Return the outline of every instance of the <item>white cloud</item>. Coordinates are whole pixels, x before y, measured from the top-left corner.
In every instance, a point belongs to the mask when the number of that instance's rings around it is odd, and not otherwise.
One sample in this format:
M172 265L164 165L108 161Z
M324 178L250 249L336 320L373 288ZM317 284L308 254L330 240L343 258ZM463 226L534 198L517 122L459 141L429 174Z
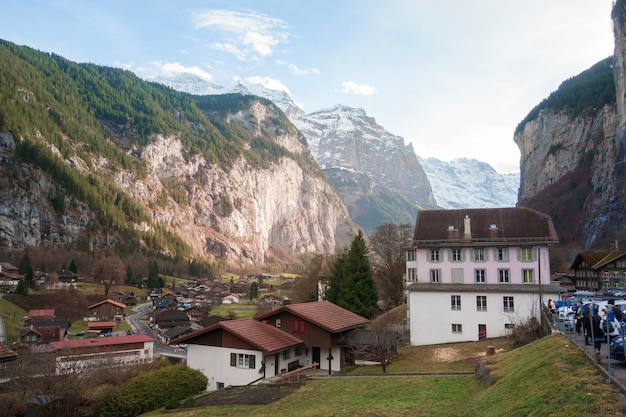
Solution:
M312 67L307 67L303 69L296 66L295 64L280 60L276 60L275 63L281 66L287 66L287 67L293 75L308 75L310 74L319 75L320 71L316 68Z
M342 83L342 90L341 90L344 94L367 95L373 95L377 93L374 87L364 84L357 84L351 81L347 81Z
M177 62L152 61L151 64L155 72L160 73L176 74L181 73L190 73L198 76L208 81L213 81L213 76L197 66L193 66L187 67Z
M288 42L290 35L286 30L290 26L281 19L274 18L251 11L247 12L239 12L217 9L196 12L192 17L193 24L195 29L212 29L218 32L224 37L223 41L211 43L211 47L234 55L241 60L254 60L272 55L275 47L279 44Z
M288 87L278 80L268 77L255 76L245 77L245 81L252 84L260 84L269 89L274 90L283 91L290 94Z

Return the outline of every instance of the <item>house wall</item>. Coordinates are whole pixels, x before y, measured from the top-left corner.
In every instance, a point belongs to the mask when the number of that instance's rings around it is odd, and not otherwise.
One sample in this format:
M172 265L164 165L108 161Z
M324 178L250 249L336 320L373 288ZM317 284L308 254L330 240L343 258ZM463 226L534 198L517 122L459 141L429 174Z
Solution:
M331 333L305 320L305 328L304 333L294 332L293 324L295 320L301 320L286 310L284 312L272 316L266 320L268 324L275 326L287 333L302 340L306 346L315 346L326 349L334 345ZM280 325L277 325L277 320L280 320Z
M258 379L264 375L259 372L262 365L261 360L263 356L262 352L258 351L191 344L187 345L187 364L190 368L200 370L208 379L207 389L209 391L218 389L218 383L223 383L224 387L244 385L248 384ZM255 355L255 368L234 367L230 366L230 353Z
M509 335L510 331L505 325L519 325L528 320L531 316L539 317L539 293L508 293L504 290L499 293L469 292L421 292L413 291L409 292L408 302L411 310L410 323L410 337L411 345L425 345L460 342L479 340L479 324L486 324L486 338L493 338ZM514 311L510 312L504 311L503 296L513 297L514 303ZM486 296L488 308L484 311L477 310L476 296ZM451 295L461 295L461 310L452 310L451 300ZM461 332L453 332L452 324L461 324Z
M129 365L144 363L151 363L154 359L154 342L143 342L130 344L102 346L95 346L91 348L65 349L57 352L56 360L57 374L63 374L69 372L76 372L85 369L91 369L99 367L111 367Z
M420 247L415 251L415 261L407 261L406 265L407 283L416 282L426 283L431 282L431 269L440 270L440 283L452 283L452 269L462 270L463 283L475 283L475 269L486 269L486 283L499 284L498 269L509 269L510 284L523 284L523 270L533 269L536 284L541 279L543 284L549 284L550 277L549 249L545 246L524 246L532 248L533 259L529 261L520 260L521 246L491 246L479 245L462 247L457 245L453 246L433 245L433 248ZM474 261L474 247L484 248L485 261ZM502 261L497 259L497 248L506 248L508 252L508 260ZM452 261L452 248L461 249L462 261ZM439 261L430 261L431 249L439 249ZM411 282L411 268L415 269L417 278Z
M210 391L218 389L218 383L223 383L223 387L246 385L263 378L271 378L275 376L275 361L278 356L278 376L282 369L288 369L288 363L298 360L303 365L307 365L303 347L300 355L295 355L295 348L290 348L288 357L284 358L283 351L277 354L266 354L256 350L229 348L191 344L187 345L187 365L191 368L201 371L208 379L207 390ZM230 365L230 353L255 355L255 368L242 367ZM265 370L261 369L265 363Z

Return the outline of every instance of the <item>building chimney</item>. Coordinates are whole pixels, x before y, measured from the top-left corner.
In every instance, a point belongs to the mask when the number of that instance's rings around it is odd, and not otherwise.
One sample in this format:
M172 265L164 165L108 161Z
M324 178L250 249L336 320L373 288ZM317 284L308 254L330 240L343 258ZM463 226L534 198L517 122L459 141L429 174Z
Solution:
M489 228L490 235L491 236L489 237L494 239L498 237L498 228L496 224L491 224Z
M464 219L464 239L471 239L472 236L471 231L471 226L470 219L468 215L466 215Z

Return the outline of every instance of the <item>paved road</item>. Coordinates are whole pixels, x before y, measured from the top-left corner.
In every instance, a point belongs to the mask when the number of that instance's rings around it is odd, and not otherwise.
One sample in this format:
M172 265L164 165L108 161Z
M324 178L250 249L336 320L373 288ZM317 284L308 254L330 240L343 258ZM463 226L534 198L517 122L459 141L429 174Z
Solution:
M180 359L186 359L187 355L186 350L179 347L174 347L163 344L159 341L158 337L153 330L144 320L149 316L151 303L144 303L136 307L136 313L127 317L127 320L136 334L145 334L151 337L155 338L154 348L156 355L161 356L173 357Z
M599 364L597 364L601 371L607 376L607 380L611 380L618 383L624 394L626 394L626 363L610 358L609 351L607 343L603 343L601 347L601 359ZM595 356L595 349L593 345L585 345L584 334L579 335L574 331L564 329L562 323L557 323L557 328L565 334L588 355L593 362L596 363Z

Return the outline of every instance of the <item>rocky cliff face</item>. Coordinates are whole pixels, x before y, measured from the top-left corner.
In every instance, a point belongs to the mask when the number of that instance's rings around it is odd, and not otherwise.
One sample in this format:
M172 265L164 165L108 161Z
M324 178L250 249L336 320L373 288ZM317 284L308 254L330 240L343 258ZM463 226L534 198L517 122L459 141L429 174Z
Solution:
M242 156L226 171L215 164L208 163L201 154L190 152L177 136L155 136L145 147L129 150L148 167L141 176L127 170L113 170L102 155L90 154L94 170L112 177L119 188L130 195L148 211L153 222L176 234L192 247L195 254L213 259L221 258L232 264L261 264L272 258L309 253L334 253L337 249L348 245L356 230L341 199L314 162L303 138L291 125L281 128L275 126L278 108L265 106L257 100L248 108L226 115L227 122L250 132L270 139L298 157L284 156L273 162L253 167ZM62 193L46 173L34 166L19 163L14 157L15 140L8 132L0 135L3 197L0 201L0 247L20 249L41 245L67 244L83 241L95 249L112 246L121 237L95 232L91 226L99 220L86 204ZM90 169L80 159L65 161L80 171ZM137 224L134 228L152 230L151 224ZM59 195L64 195L64 202L55 201Z
M373 231L376 226L388 221L413 223L418 208L435 208L436 204L428 179L411 145L404 145L404 138L391 134L379 125L361 109L354 109L340 104L329 109L322 110L295 118L292 122L305 136L313 154L322 169L339 191L347 205L352 218L368 232ZM394 206L380 210L386 203Z
M626 227L626 201L625 138L624 56L626 45L624 22L625 10L623 1L618 1L614 7L613 18L615 37L615 54L613 60L613 73L617 100L600 108L592 108L575 115L566 108L546 107L540 110L536 118L526 121L516 133L514 139L521 151L519 204L530 206L551 215L563 244L590 249L606 248L616 241L622 241Z

